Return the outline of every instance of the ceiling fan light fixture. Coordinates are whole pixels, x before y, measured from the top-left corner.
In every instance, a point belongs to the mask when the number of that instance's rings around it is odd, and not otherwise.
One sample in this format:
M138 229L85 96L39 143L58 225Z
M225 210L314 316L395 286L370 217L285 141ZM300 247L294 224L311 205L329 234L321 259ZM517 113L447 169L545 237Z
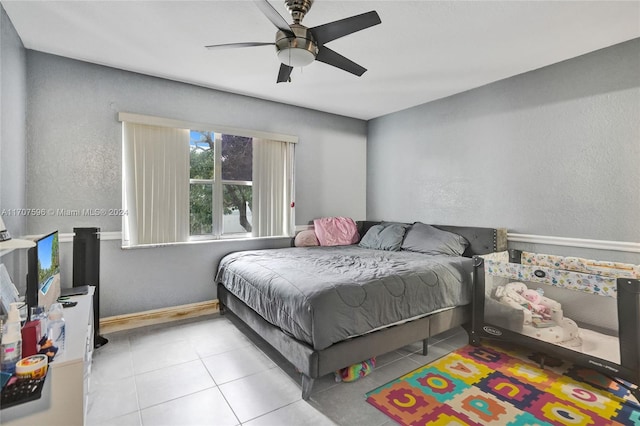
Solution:
M318 51L318 47L311 33L307 28L297 24L292 24L291 27L294 37L281 31L276 34L276 44L277 55L280 62L291 67L303 67L308 65L315 61Z
M310 64L314 61L316 57L313 53L308 50L302 48L294 47L280 49L277 54L279 60L284 64L293 67L302 67L306 66Z

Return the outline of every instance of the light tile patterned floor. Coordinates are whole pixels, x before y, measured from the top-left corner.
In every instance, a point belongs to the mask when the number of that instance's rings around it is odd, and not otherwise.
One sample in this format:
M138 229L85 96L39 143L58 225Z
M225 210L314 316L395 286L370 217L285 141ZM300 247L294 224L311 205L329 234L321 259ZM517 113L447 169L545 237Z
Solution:
M365 393L466 344L468 335L461 327L430 339L429 356L421 356L421 342L377 357L377 367L371 375L352 383L336 383L332 375L316 380L310 400L302 401L299 375L289 363L232 315L216 315L196 320L142 328L108 335L109 343L94 352L87 420L87 425L199 425L233 426L302 425L393 425L392 421L365 402Z

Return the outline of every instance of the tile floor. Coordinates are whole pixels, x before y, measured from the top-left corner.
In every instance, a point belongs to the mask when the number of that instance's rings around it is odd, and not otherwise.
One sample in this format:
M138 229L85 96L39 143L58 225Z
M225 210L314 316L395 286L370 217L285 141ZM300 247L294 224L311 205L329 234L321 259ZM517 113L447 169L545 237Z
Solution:
M233 315L211 316L195 320L148 327L105 335L110 343L94 351L87 419L87 425L214 425L219 426L314 425L394 425L393 421L365 402L365 393L452 351L467 343L467 334L461 327L431 338L428 356L421 356L421 342L378 357L376 368L372 374L353 383L336 383L331 374L316 381L309 401L301 400L300 378L292 366Z

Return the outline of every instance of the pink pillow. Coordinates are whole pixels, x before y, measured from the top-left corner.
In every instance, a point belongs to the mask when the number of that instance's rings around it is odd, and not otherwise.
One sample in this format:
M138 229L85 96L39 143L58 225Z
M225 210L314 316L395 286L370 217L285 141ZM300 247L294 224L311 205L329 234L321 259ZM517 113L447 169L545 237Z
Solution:
M349 245L357 243L359 240L359 236L356 223L351 218L341 217L324 217L326 218L314 219L314 227L315 233L321 246L328 246Z
M319 244L318 240L314 231L312 230L305 230L300 232L295 236L294 243L295 247L303 247L318 246Z

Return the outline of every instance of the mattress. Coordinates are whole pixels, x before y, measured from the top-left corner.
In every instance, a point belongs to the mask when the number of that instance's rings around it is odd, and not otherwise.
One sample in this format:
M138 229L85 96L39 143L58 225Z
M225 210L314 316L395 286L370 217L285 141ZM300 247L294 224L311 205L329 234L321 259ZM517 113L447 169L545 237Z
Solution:
M340 341L396 323L420 317L444 309L469 304L472 296L473 260L465 257L433 256L407 251L390 252L363 248L353 245L333 247L301 247L237 252L225 256L219 264L216 280L266 320L298 340L305 342L318 351Z

